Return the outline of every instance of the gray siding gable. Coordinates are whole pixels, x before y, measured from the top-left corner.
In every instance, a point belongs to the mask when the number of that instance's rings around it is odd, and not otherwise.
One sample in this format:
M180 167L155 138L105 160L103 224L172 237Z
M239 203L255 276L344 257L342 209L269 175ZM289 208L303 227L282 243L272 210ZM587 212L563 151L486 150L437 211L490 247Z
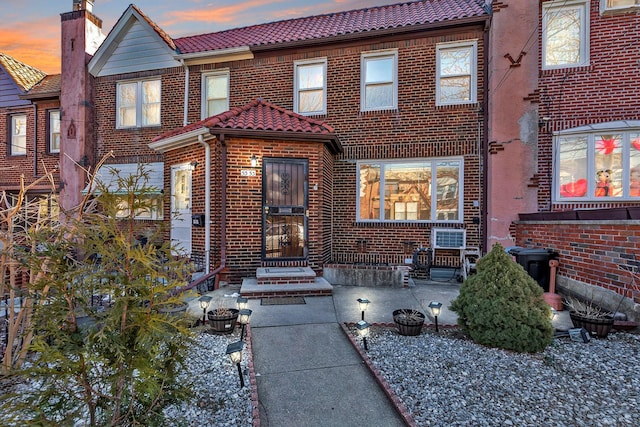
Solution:
M17 106L22 106L31 105L30 101L18 98L21 92L11 77L6 73L2 67L0 67L0 108L3 108Z
M89 72L96 77L177 67L181 65L174 57L175 53L144 19L142 19L130 8L123 18L117 24L100 47L89 65Z

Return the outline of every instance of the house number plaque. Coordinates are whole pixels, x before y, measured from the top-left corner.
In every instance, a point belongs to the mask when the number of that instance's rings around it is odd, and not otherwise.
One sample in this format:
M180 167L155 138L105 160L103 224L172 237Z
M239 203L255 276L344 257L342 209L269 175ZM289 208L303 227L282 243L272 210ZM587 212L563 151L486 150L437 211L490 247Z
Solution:
M241 171L241 176L256 176L257 174L255 169L249 169L251 170L243 169Z

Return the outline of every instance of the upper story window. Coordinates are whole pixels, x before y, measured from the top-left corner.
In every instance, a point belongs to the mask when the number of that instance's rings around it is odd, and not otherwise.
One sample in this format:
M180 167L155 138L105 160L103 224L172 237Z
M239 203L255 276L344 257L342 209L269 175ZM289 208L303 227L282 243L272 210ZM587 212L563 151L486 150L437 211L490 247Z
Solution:
M555 199L561 202L573 202L640 199L640 121L636 129L630 130L628 125L620 126L613 125L608 129L598 126L604 130L580 129L559 133L555 138Z
M425 159L394 161L363 161L358 163L357 175L358 181L357 215L359 221L415 221L428 222L439 221L462 222L463 182L463 161L459 158L435 158Z
M614 13L617 12L629 12L634 10L640 8L640 0L601 0L601 13L605 13L610 12Z
M294 64L294 111L302 115L326 114L326 101L327 89L326 85L327 63L326 59L303 61L296 61Z
M160 125L161 85L160 79L147 80L122 82L117 84L117 128L147 127Z
M571 1L567 0L548 2L543 4L542 33L542 66L546 69L589 65L589 25L588 4L586 0Z
M436 105L449 105L475 103L477 100L477 41L471 41L467 42L438 44L436 48Z
M397 91L398 84L397 73L397 51L390 52L386 51L382 52L366 53L362 55L361 62L361 111L368 111L397 109Z
M61 139L60 130L60 110L49 110L48 113L48 130L47 135L48 139L47 144L49 154L50 153L60 153L60 143Z
M206 74L203 75L202 84L203 86L202 91L203 97L202 104L202 119L224 112L229 110L229 74L228 70L223 72L219 72Z
M26 126L27 118L26 114L19 114L10 116L10 127L9 136L10 142L8 154L15 156L26 155Z

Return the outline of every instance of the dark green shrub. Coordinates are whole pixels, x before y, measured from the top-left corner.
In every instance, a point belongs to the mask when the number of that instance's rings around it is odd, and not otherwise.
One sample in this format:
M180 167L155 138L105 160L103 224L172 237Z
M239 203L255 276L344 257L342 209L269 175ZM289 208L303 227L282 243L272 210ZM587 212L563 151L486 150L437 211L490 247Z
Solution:
M451 304L450 309L458 314L458 324L473 340L483 345L521 352L541 352L553 339L553 329L550 319L550 308L543 298L543 290L539 285L519 264L515 263L500 244L495 244L490 253L477 262L477 274L470 276L461 286L459 295Z

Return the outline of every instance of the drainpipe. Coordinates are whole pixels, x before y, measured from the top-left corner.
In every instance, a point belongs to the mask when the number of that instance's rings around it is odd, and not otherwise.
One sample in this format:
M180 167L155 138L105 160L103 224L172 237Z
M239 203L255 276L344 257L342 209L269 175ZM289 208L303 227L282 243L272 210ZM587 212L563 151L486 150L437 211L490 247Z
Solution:
M190 74L189 73L189 67L185 64L184 59L180 59L180 61L185 70L185 83L184 90L183 113L183 126L186 126L188 123L188 112L189 78Z
M490 113L488 109L489 104L488 99L488 94L489 66L488 66L490 47L490 43L489 32L491 24L491 19L490 17L485 20L484 38L484 57L483 66L484 70L483 89L483 134L481 144L481 158L483 163L481 168L482 172L482 181L481 216L481 238L480 245L481 253L487 253L487 232L489 216L487 202L488 204L488 186L487 182L488 178L488 117Z
M37 122L38 124L37 115L37 107L36 103L33 104L34 120L34 129L33 144L34 148L33 165L33 172L34 178L39 178L38 173L38 169L37 164L38 162L37 157L37 131L38 127ZM46 135L45 138L46 140Z
M222 174L221 185L222 187L221 200L221 269L226 268L226 221L227 199L227 148L224 134L220 134L219 138L222 148L221 160L222 164Z
M205 148L205 225L206 223L205 232L205 276L210 272L210 251L211 229L211 223L210 218L211 214L210 203L211 172L210 168L211 158L211 154L210 145L204 141L202 135L198 135L198 142Z

